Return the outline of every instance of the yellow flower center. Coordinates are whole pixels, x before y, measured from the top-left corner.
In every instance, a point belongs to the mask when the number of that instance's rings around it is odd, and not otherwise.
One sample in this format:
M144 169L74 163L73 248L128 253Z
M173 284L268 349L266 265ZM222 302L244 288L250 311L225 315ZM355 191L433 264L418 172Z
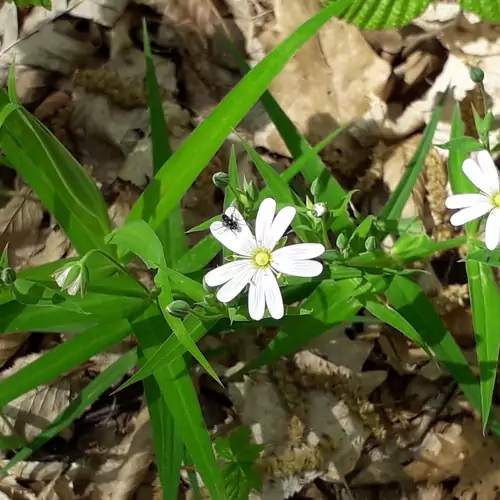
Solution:
M494 195L492 199L493 203L496 207L500 207L500 193L496 193L498 194Z
M261 250L257 251L253 258L255 264L259 267L268 267L271 261L271 255L269 251L265 250Z

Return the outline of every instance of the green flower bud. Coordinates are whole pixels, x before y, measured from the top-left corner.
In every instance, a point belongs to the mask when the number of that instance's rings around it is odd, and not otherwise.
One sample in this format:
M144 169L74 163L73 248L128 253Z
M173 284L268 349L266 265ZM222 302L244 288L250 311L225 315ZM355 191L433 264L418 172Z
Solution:
M476 83L482 83L484 79L484 73L482 69L476 66L472 66L469 70L469 74L472 81Z
M373 252L377 247L377 242L375 237L373 236L369 236L365 242L365 249L369 252Z
M0 282L1 282L6 285L10 285L14 283L17 277L17 275L13 268L7 267L3 269L2 269L0 273Z
M179 318L183 318L187 316L191 311L191 307L186 301L182 300L175 300L169 304L166 309L169 314L175 317Z
M218 172L213 175L212 180L213 184L223 190L228 186L230 181L229 176L227 173L222 172Z
M255 185L251 180L246 186L245 189L245 193L247 197L250 202L255 202L258 198L259 194L257 189Z
M336 245L340 250L344 250L345 249L347 245L347 241L346 237L344 233L341 233L337 238Z
M310 190L312 195L316 198L320 193L320 187L319 178L317 178L311 183Z

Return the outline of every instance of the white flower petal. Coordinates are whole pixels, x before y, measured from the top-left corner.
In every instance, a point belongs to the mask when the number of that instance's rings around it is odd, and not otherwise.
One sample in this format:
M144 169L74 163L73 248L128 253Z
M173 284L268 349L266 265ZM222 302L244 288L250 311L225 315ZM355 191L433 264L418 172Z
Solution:
M500 246L500 208L494 208L488 216L486 223L485 230L485 243L486 247L490 250L494 250Z
M253 277L257 270L251 266L246 266L243 270L221 287L218 291L216 296L219 301L225 303L229 302L235 298L245 287L250 281Z
M253 248L255 248L255 241L250 231L244 231L242 232L234 231L224 226L221 221L215 221L210 226L210 230L213 236L225 247L239 255L244 256L250 256Z
M242 272L248 267L252 267L251 263L247 260L240 260L232 262L223 265L212 270L207 273L204 278L205 282L208 286L213 287L219 286L227 282L233 278L237 276Z
M291 206L286 206L278 212L274 220L270 229L265 236L265 244L266 248L272 250L276 244L282 237L294 218L296 213L296 209Z
M486 202L491 203L489 198L481 194L458 194L456 195L452 195L446 198L445 202L445 206L450 209L458 209L470 207L479 203Z
M265 291L263 283L263 279L266 273L261 272L257 272L253 279L250 283L248 301L248 306L250 317L254 320L258 321L262 319L264 315L265 309Z
M276 203L274 199L270 198L265 198L261 203L259 207L256 219L255 232L256 239L258 245L265 245L266 237L270 232L276 208Z
M67 293L72 296L76 295L79 291L81 286L82 278L82 274L80 273L70 286L67 289Z
M484 150L477 153L477 162L483 173L486 179L488 179L490 191L484 191L490 195L494 195L500 191L500 180L498 171L492 157L488 151Z
M496 183L495 179L491 179L491 177L487 177L479 165L471 159L466 159L462 165L462 169L464 173L473 184L479 189L483 192L489 195L494 194L492 190Z
M243 237L249 240L253 240L254 238L252 233L247 223L241 214L236 207L230 205L225 211L225 215L232 219L236 221L238 225L238 229L234 230L238 237Z
M280 273L292 276L303 277L314 277L321 274L323 267L322 263L311 260L296 260L281 258L283 259L273 259L272 266L274 270Z
M63 288L65 284L67 278L71 270L71 266L59 272L54 274L53 276L57 284L60 288Z
M274 319L281 319L284 314L284 307L282 297L280 291L279 286L275 277L270 271L267 271L263 279L263 283L262 286L264 290L266 304L270 314Z
M301 244L297 244L291 245L281 248L277 250L272 253L273 258L280 259L290 259L294 260L305 259L310 259L318 257L325 252L325 248L322 244L316 243L303 243Z
M489 212L492 208L491 204L484 202L482 202L470 207L463 209L456 213L451 216L450 221L451 225L457 226L465 224L484 215Z

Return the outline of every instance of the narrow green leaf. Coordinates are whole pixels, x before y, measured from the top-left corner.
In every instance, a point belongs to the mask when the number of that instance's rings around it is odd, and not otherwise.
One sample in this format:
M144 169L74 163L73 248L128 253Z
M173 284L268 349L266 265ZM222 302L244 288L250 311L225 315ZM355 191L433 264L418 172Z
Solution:
M35 191L45 206L56 218L80 254L96 248L106 251L107 247L104 243L104 238L110 230L110 224L105 203L95 184L71 155L49 130L25 110L20 108L11 112L0 129L0 145L13 168L22 176ZM11 105L4 91L0 91L0 113L7 106Z
M453 338L447 330L443 322L419 285L409 278L402 276L394 276L385 294L391 304L419 333L421 337L435 354L437 359L447 368L466 396L477 409L481 412L481 401L479 385L472 373L465 357Z
M17 453L0 471L0 479L4 477L11 468L18 463L26 459L34 452L38 450L61 431L66 428L76 419L106 391L110 387L120 381L123 377L137 362L137 354L135 349L125 354L100 374L86 386L61 414L60 414L31 442Z
M322 179L324 187L317 200L327 203L332 208L338 205L341 200L345 197L346 193L330 172L318 155L319 151L329 143L337 134L331 137L332 134L313 149L268 90L261 95L261 101L274 124L298 165L293 166L282 174L283 178L288 182L301 171L309 185L316 179ZM226 39L226 44L235 58L243 73L249 73L251 69L235 47L230 41ZM340 215L334 223L332 230L338 231L354 225L347 215ZM342 132L348 125L338 128L338 133ZM345 7L339 5L338 13Z
M210 263L210 262L221 249L220 243L210 234L205 237L201 241L191 248L180 258L175 267L176 270L184 274L190 274L200 270Z
M338 0L335 4L324 9L301 26L271 52L241 80L238 84L183 143L177 151L162 168L134 206L129 216L129 221L140 219L147 220L155 231L170 213L234 128L255 104L265 90L291 57L333 16L341 12L350 4L351 0Z
M155 176L164 164L173 154L169 141L168 130L163 110L163 104L157 80L155 67L151 50L146 21L143 18L143 44L146 63L146 77L147 85L149 118L151 130L152 153L153 159L153 171ZM182 257L187 250L187 244L182 217L181 207L177 205L163 223L159 225L156 232L163 246L167 265L171 267Z
M158 474L162 487L163 498L168 499L173 498L177 498L179 488L181 464L184 452L184 446L179 434L176 429L174 420L171 413L162 396L158 383L153 376L143 380L144 389L150 417L155 451ZM141 364L146 362L141 350L139 354Z
M405 235L399 238L391 250L391 255L396 259L403 261L411 261L427 259L434 253L447 250L458 247L467 242L467 237L463 236L443 241L437 241L424 234L419 235Z
M490 413L498 361L500 342L500 315L495 313L500 307L500 295L495 277L490 267L485 264L469 259L466 263L474 330L476 341L476 351L479 365L481 400L481 413L483 426L485 430Z
M447 90L440 97L435 107L430 121L425 130L421 141L414 155L410 161L397 187L394 191L386 204L380 214L380 218L385 219L400 219L402 211L408 200L416 183L424 165L427 155L432 144L432 139L440 117L443 105L447 95Z
M163 398L168 407L180 436L214 500L224 500L225 498L222 476L215 458L210 437L206 428L202 413L187 365L182 357L176 359L171 363L160 368L154 374ZM145 358L149 360L157 351L159 345L164 341L164 321L162 315L158 314L157 307L152 307L132 323L133 330L138 339Z
M462 148L467 151L480 151L484 149L484 146L476 139L472 137L464 136L458 136L460 137L455 137L448 142L443 144L436 145L436 147L447 150L452 150L456 148ZM461 121L460 123L461 127L462 125ZM457 109L455 107L454 111Z
M21 104L19 99L17 95L16 86L16 70L15 59L11 64L9 69L8 82L8 95L11 103L20 106Z
M90 358L117 343L130 334L130 327L128 321L123 320L119 322L110 322L91 327L82 333L59 345L6 379L0 381L0 408L16 398L40 385L48 383L55 379L62 374L86 361Z

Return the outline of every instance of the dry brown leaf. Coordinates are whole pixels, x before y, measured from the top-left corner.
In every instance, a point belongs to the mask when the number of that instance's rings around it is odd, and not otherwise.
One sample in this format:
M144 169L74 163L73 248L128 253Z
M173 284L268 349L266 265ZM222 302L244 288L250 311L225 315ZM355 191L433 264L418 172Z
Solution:
M70 377L62 377L48 385L42 385L26 393L4 406L0 418L0 434L6 436L18 435L28 441L33 439L69 405L72 393ZM5 380L22 368L40 357L40 352L17 359L12 367L0 374L0 380ZM68 440L73 433L70 428L62 430L60 435Z
M126 500L130 499L141 482L154 458L154 450L147 408L143 408L137 416L134 423L134 429L122 439L120 443L108 450L104 457L104 464L94 473L91 498L95 500Z
M12 356L21 346L31 333L28 332L20 332L7 335L2 335L0 338L0 367L2 367Z
M17 268L21 267L33 254L38 252L43 246L40 230L40 226L43 219L43 209L40 203L28 198L34 196L33 191L26 187L22 187L8 202L0 211L0 248L3 248L8 242L9 246L9 262L12 267Z

